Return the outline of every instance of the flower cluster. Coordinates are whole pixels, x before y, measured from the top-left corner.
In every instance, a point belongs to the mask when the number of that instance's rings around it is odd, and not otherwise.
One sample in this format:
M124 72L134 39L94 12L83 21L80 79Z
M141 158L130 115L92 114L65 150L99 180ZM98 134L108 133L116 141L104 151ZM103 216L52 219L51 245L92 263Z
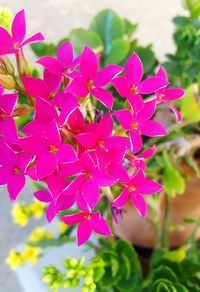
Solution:
M145 174L146 165L145 160L155 154L155 146L140 153L143 146L143 136L154 137L167 135L167 131L163 125L153 119L157 106L164 104L173 110L178 121L181 119L180 113L169 103L183 95L183 90L179 88L168 88L169 83L165 71L160 67L156 75L143 80L144 71L141 61L136 53L131 54L124 67L112 64L99 69L99 56L90 48L85 46L80 56L74 56L73 47L70 42L63 43L58 48L56 57L45 56L37 61L44 69L43 79L32 77L26 63L23 51L25 45L43 40L43 36L39 33L24 41L26 29L24 11L20 11L15 17L12 24L11 34L4 28L0 27L0 55L6 60L8 54L15 54L19 73L17 78L12 71L10 75L14 81L14 92L5 94L2 86L0 93L0 185L7 185L11 200L15 200L23 188L27 177L35 181L45 183L46 189L37 190L34 194L35 198L47 204L47 217L49 222L59 213L76 205L81 212L61 217L67 225L79 224L77 233L78 245L85 243L90 238L92 231L109 237L111 233L109 226L96 207L101 197L106 195L106 188L114 196L111 201L112 211L116 214L126 203L130 199L141 216L145 217L147 212L147 206L144 196L156 193L163 188L160 184L147 178ZM33 119L22 128L16 127L16 119L19 111L16 106L19 92L27 96ZM112 110L115 103L114 95L124 101L124 108L119 110ZM115 186L121 189L121 194L116 198L114 191ZM97 110L99 106L102 110Z

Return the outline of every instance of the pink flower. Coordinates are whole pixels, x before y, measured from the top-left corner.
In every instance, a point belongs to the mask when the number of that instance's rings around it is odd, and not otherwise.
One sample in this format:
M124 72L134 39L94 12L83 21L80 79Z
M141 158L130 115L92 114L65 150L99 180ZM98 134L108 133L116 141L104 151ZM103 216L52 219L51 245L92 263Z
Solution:
M3 138L3 140L9 143L17 143L18 140L17 131L16 125L13 118L12 119L12 114L17 102L18 98L18 94L7 94L3 95L0 95L0 138Z
M124 189L122 192L119 197L118 197L114 200L112 204L114 207L121 208L124 206L129 198L131 199L132 203L135 207L140 215L143 217L145 217L147 213L147 204L142 195L150 195L160 191L163 187L161 185L153 181L146 178L145 179L144 171L140 170L136 173L136 175L131 176L127 182L126 181Z
M80 212L82 213L78 213L65 216L62 217L62 221L68 225L71 225L79 223L78 229L77 232L77 242L78 246L82 245L90 239L92 232L106 236L110 236L112 235L109 227L107 223L104 218L102 218L100 213L98 212L90 213L92 212Z
M25 12L26 11L22 10L16 14L14 19L12 23L12 35L10 35L6 29L2 27L0 27L0 37L1 41L0 48L0 55L10 54L14 54L18 53L21 48L26 45L39 42L44 40L43 34L39 33L36 34L24 41L24 40L26 33L26 29Z
M123 128L129 131L129 135L131 144L131 149L133 153L134 154L140 151L142 147L143 142L141 136L142 134L148 137L164 136L168 134L166 130L162 124L156 121L150 119L153 115L155 112L155 107L156 103L155 100L154 100L144 103L144 105L141 109L136 112L132 113L131 111L125 109L123 110L119 110L114 112L114 116L116 117Z
M118 92L122 97L126 97L135 111L142 107L144 102L142 98L141 94L152 94L157 90L167 85L168 81L160 76L156 76L150 77L142 81L141 82L144 72L142 62L135 52L133 53L127 61L124 70L124 76L120 76L112 80L111 82Z
M116 180L110 176L104 171L97 167L91 157L88 153L83 153L80 159L76 161L70 163L66 163L62 164L61 169L62 175L67 178L78 175L63 191L61 195L66 197L70 195L74 195L75 200L78 206L81 210L87 211L91 209L94 209L99 199L100 195L100 186L109 186L113 184Z
M184 93L185 93L183 89L179 88L172 88L174 87L169 88L163 87L165 88L160 89L155 92L156 94L156 98L157 104L164 104L173 111L174 114L178 122L180 122L182 118L181 115L181 114L170 102L170 101L174 101L183 97ZM164 69L160 66L160 67L156 75L166 79L167 81L167 75Z
M80 76L76 77L68 86L66 89L69 93L73 94L79 97L86 97L89 93L93 95L97 100L104 104L107 108L111 109L113 105L114 98L112 94L108 91L102 88L104 86L111 82L112 79L122 71L122 67L115 65L109 65L98 72L99 62L99 58L90 48L86 46L81 56L80 61Z
M44 73L44 80L38 78L30 77L22 77L22 82L27 92L32 96L36 98L36 99L41 98L45 100L49 103L59 108L60 112L59 122L61 125L64 124L67 118L70 114L72 112L79 106L79 104L77 100L73 95L63 91L58 92L58 88L59 89L61 84L61 80L60 77L58 77L49 72L50 71L45 70Z
M89 132L79 134L75 136L76 140L86 149L94 150L98 149L115 150L122 150L126 150L130 148L130 144L127 138L119 136L112 136L113 126L112 115L108 112L98 124L94 124L95 127L90 129L93 131L87 131Z
M11 200L15 200L25 184L25 173L28 165L31 159L30 156L27 155L21 152L18 153L13 151L9 146L1 141L0 142L0 185L2 185L6 184Z
M53 120L44 127L42 132L38 128L38 133L34 135L28 136L24 138L19 139L19 144L24 151L32 155L36 156L36 160L35 163L37 179L40 180L47 176L51 175L57 167L59 163L62 163L72 161L76 159L75 153L73 148L71 145L62 143L60 135L57 124Z
M78 66L80 61L80 57L79 56L74 59L73 56L73 46L71 42L65 42L58 47L57 54L57 58L55 58L51 56L45 56L39 59L37 62L43 66L49 71L54 74L60 77L63 76L74 77L77 75L77 71L76 73L74 72L73 74L74 69Z
M69 209L74 203L74 196L69 196L66 198L60 195L62 191L69 183L69 182L64 179L65 178L61 176L59 171L56 171L56 172L46 178L46 182L48 187L48 190L41 190L34 192L34 196L40 201L45 203L49 203L49 204L46 210L46 215L49 222L51 222L58 213L63 210Z
M156 152L156 148L155 145L153 146L152 147L147 149L140 154L136 156L134 155L135 156L129 155L127 155L127 157L131 162L134 168L138 169L138 170L140 169L145 170L147 166L146 161L145 163L145 159L151 158L155 153Z

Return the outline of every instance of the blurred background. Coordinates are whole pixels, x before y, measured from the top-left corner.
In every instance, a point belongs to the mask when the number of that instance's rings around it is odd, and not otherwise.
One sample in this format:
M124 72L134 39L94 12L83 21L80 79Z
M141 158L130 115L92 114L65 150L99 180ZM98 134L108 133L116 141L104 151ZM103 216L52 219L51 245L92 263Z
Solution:
M99 11L106 8L112 8L122 17L127 18L133 22L139 24L139 30L135 33L143 46L153 42L153 48L157 56L161 61L165 60L164 55L168 52L173 52L174 48L172 39L173 27L172 18L178 14L185 14L181 4L181 0L169 0L165 1L155 0L101 0L42 0L0 0L0 6L7 7L13 11L13 14L24 8L26 12L27 24L27 35L31 35L36 32L41 31L48 42L54 42L67 36L71 29L80 27L87 28L92 17ZM19 284L17 278L4 263L4 261L10 249L18 245L26 236L31 226L22 230L16 227L12 222L10 214L11 204L6 193L3 189L0 189L1 195L0 228L0 292L23 292ZM23 191L23 198L30 197L31 190L29 186ZM26 49L26 53L31 54L33 59L33 54Z

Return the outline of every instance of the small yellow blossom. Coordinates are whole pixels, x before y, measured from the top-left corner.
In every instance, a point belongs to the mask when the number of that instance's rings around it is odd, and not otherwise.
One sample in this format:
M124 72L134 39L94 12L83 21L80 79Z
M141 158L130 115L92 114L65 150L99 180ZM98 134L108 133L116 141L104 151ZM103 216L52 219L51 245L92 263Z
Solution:
M15 203L12 209L12 214L11 212L14 221L17 225L18 224L23 227L27 225L28 221L29 217L30 219L30 214L26 204L19 202L21 203Z
M58 223L59 233L61 234L65 232L68 228L68 224L67 226L64 222L60 221Z
M41 254L41 249L36 247L32 247L27 245L25 249L21 254L21 255L23 259L23 260L28 262L32 265L34 265L37 261Z
M52 233L50 231L46 231L43 227L36 227L30 234L28 238L28 239L31 243L35 243L39 241L44 239L48 239L53 237Z
M29 209L31 213L34 218L39 219L43 216L45 209L45 204L40 202L36 200L35 199L34 203L32 203L29 207Z
M11 28L12 16L12 11L7 8L0 7L0 25L4 27L10 32L11 32Z
M24 263L24 261L20 253L16 250L12 249L11 251L10 249L9 255L6 260L6 262L10 267L12 270L16 270L18 267L23 265Z

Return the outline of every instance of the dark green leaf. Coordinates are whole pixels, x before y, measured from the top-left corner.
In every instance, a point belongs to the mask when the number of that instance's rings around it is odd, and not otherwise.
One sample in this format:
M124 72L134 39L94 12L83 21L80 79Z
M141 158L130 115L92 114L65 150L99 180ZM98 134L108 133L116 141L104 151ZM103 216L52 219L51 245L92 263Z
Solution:
M106 57L106 65L111 64L118 64L124 60L128 54L129 53L130 45L129 41L121 39L116 39L118 40L114 40L111 44L111 48L109 53Z

